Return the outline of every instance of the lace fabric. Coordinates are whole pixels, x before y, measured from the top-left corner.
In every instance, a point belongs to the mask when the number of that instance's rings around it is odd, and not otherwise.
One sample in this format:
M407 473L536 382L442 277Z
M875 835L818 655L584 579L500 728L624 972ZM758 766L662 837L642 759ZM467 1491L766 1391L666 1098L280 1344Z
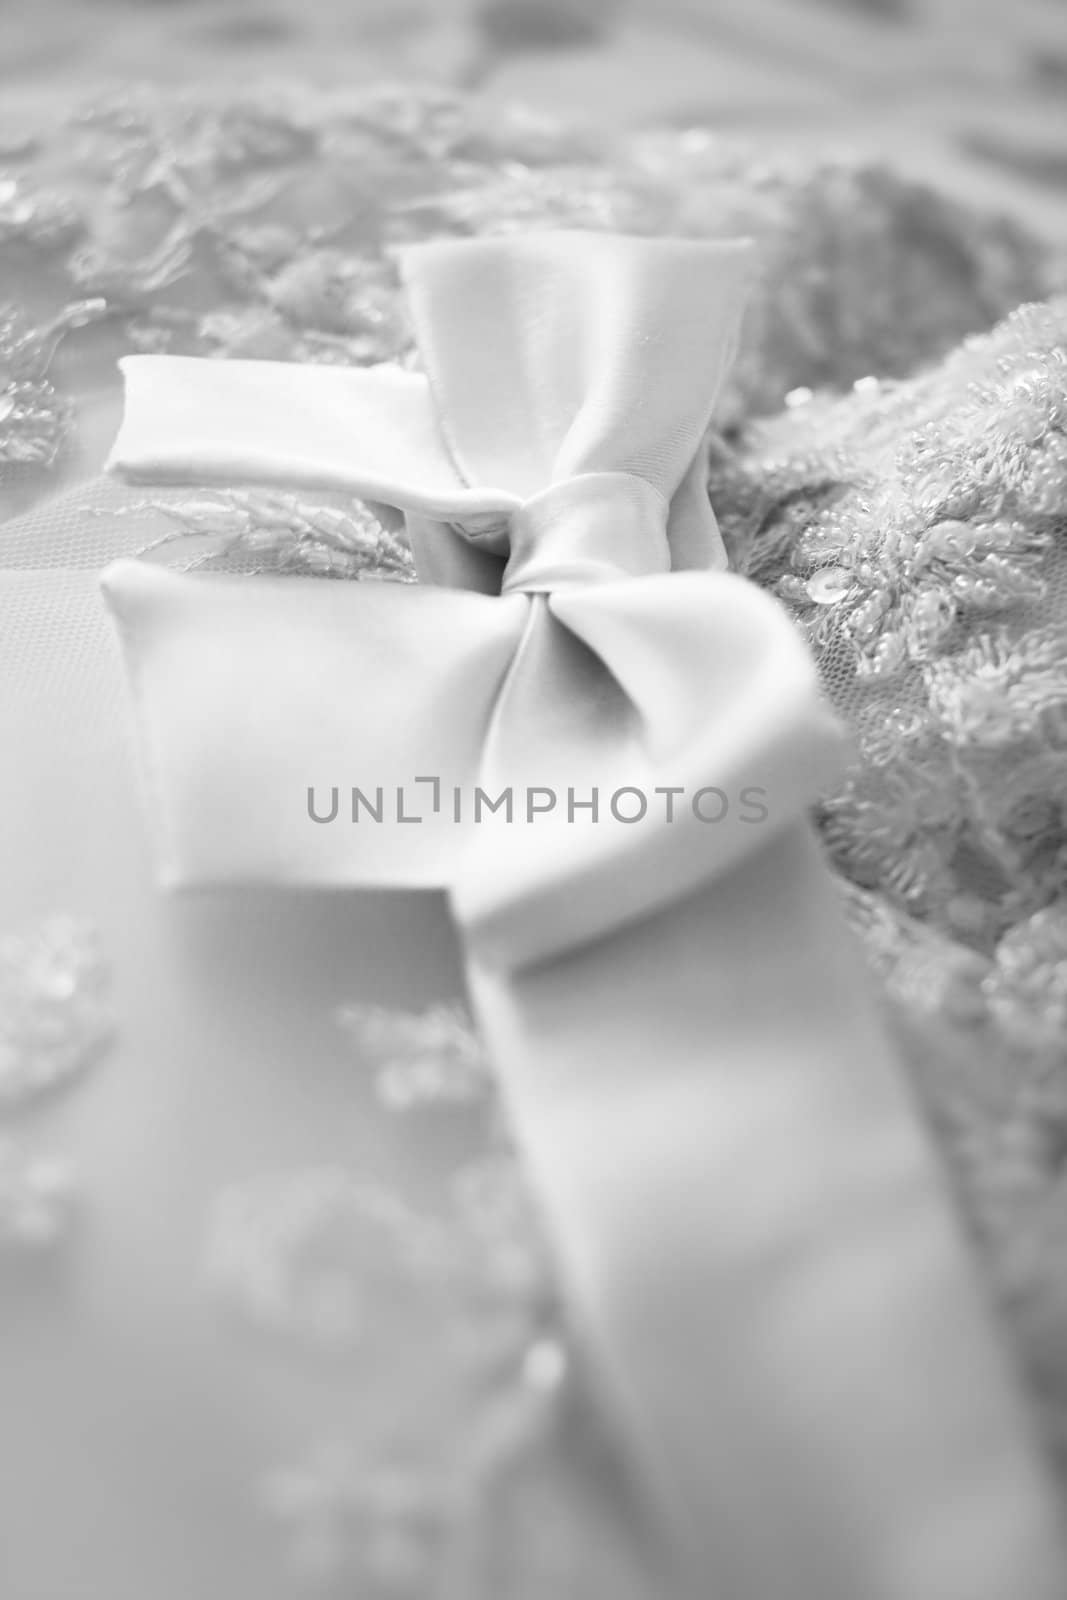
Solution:
M1067 1311L1059 1284L1067 1218L1061 1181L1067 1119L1067 666L1062 538L1067 501L1067 304L1036 303L1054 284L1044 249L1014 226L983 218L881 172L834 163L804 171L703 137L648 133L614 149L517 116L495 124L459 98L394 92L315 101L296 91L268 102L121 101L93 109L10 167L0 207L0 247L14 264L21 302L0 335L0 492L9 513L54 493L79 447L55 338L72 323L69 388L113 398L109 363L126 348L337 362L413 359L388 250L392 242L550 224L724 236L752 230L760 241L764 274L713 450L709 491L735 567L782 598L814 649L829 694L854 731L857 756L844 781L823 797L818 818L857 937L863 945L1039 1398L1039 1413L1067 1474ZM129 491L94 483L0 525L0 566L90 567L162 539L157 558L315 572L330 578L411 580L411 561L398 531L355 503L235 490L155 496L147 511ZM273 1504L318 1550L357 1547L371 1512L355 1466L334 1454L277 1486ZM551 1398L532 1425L536 1479L568 1435L557 1401L563 1334L540 1310L520 1344L517 1414L528 1391ZM423 1564L444 1515L430 1491L419 1501ZM449 1028L401 1056L446 1063L456 1042Z
M643 134L622 147L518 112L506 114L454 95L396 90L328 95L293 88L227 101L143 93L92 106L49 135L38 129L0 171L0 244L30 327L2 335L5 374L48 342L41 327L77 301L101 324L75 344L78 387L111 371L114 356L136 349L348 363L410 357L412 345L389 247L422 238L550 225L727 237L752 232L762 241L763 275L724 417L776 410L793 387L903 374L1047 287L1047 250L1012 222L982 218L880 170L830 160L814 168L697 134Z

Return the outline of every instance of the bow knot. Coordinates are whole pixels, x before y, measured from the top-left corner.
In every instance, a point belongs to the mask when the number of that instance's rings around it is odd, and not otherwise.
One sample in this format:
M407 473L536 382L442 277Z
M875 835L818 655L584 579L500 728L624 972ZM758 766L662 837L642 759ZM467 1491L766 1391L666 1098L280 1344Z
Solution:
M666 534L670 507L661 492L645 479L624 471L578 474L527 499L511 516L508 531L508 557L502 580L502 592L546 592L629 576L638 577L669 570L670 557Z

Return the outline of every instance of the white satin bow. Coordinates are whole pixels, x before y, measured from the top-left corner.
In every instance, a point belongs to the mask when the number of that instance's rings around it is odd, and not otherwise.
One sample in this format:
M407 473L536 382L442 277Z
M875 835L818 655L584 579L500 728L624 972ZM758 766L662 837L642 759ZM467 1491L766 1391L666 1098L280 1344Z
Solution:
M1059 1548L1038 1460L934 1163L840 925L828 878L803 816L841 747L793 625L765 595L728 573L706 495L703 439L736 338L749 262L747 246L561 234L424 246L404 253L403 270L427 375L137 357L125 362L129 404L111 465L137 481L258 481L340 488L404 512L422 586L190 575L121 562L105 578L134 683L161 864L170 883L448 886L465 940L471 993L528 1153L595 1370L668 1528L679 1590L731 1600L1039 1600L1060 1593ZM308 788L402 791L432 778L439 801L420 821L313 823L304 804ZM548 817L475 823L450 797L526 789L557 792ZM651 804L636 822L608 813L609 795L678 797L675 821ZM691 802L710 786L727 797L728 813L713 824ZM761 826L728 805L747 787L765 795ZM602 794L600 816L558 802Z
M839 759L840 735L820 700L812 665L784 614L754 588L706 567L725 560L705 488L705 430L736 336L750 261L746 245L599 240L561 233L524 241L434 246L406 253L404 268L431 380L390 369L356 371L135 357L125 362L129 408L112 464L131 477L186 475L326 481L405 512L425 588L414 594L367 587L341 595L314 583L190 579L139 566L114 570L107 585L119 617L138 618L137 670L155 722L167 716L167 739L152 742L171 879L446 886L484 958L513 965L538 959L652 912L728 868L803 813ZM326 829L308 825L306 789L344 787L348 780L389 797L380 819ZM555 797L550 812L526 823L523 793L506 829L476 797L524 786ZM435 779L436 809L417 806L416 777ZM609 804L620 787L629 791L627 818L621 822ZM740 802L745 791L761 795L758 823ZM197 650L172 649L184 630L195 631ZM722 800L697 802L709 785Z

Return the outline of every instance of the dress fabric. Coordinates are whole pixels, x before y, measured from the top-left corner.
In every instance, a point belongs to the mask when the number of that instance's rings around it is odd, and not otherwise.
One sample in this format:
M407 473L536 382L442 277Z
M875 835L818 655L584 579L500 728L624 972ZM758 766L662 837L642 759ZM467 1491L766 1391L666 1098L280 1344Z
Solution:
M19 1160L63 1143L75 1149L85 1207L16 1318L6 1379L20 1444L4 1461L18 1536L5 1552L14 1588L84 1599L85 1552L98 1563L102 1595L230 1592L287 1595L296 1579L276 1561L279 1546L336 1588L401 1569L410 1592L505 1593L535 1567L539 1528L555 1527L562 1556L551 1593L657 1593L617 1509L628 1497L609 1472L585 1470L590 1428L572 1421L582 1402L553 1377L568 1348L532 1229L506 1241L528 1274L521 1294L483 1242L484 1208L445 1241L418 1225L459 1171L485 1166L486 1138L510 1205L521 1188L491 1094L477 1074L412 1152L407 1124L372 1109L366 1060L437 1059L446 1102L451 1054L470 1062L439 1006L461 993L459 958L441 901L400 895L312 902L294 892L160 904L151 886L128 755L123 682L96 595L96 568L176 525L202 541L192 559L411 579L403 538L342 498L225 490L141 494L90 483L39 514L2 527L12 691L3 702L20 755L6 873L9 930L37 930L58 908L94 922L115 974L119 1043L92 1068L93 1087L40 1102L15 1129ZM818 811L849 914L884 988L885 1015L905 1051L998 1288L1004 1289L1039 1396L1057 1400L1050 1259L1056 1216L1043 1141L1059 1115L1058 788L1057 520L1063 459L1057 360L1063 317L1054 305L1025 313L924 377L859 388L839 401L799 396L783 415L754 418L760 356L742 352L736 418L713 451L708 481L732 563L789 603L814 644L827 686L858 734L858 760ZM233 1236L300 1241L316 1237L311 1194L323 1204L335 1298L307 1335L299 1294L270 1293L266 1266L251 1275ZM143 1500L132 1515L111 1478L86 1467L101 1433L141 1463L146 1442L179 1503L201 1505L209 1535L191 1548L143 1472ZM109 340L83 359L81 445L95 466L116 414ZM132 1303L165 1354L173 1388L136 1360L137 1328L115 1341L115 1307ZM431 1355L411 1330L428 1303L445 1304L463 1354ZM69 1542L54 1540L40 1505L44 1478L64 1517L90 1477ZM59 1284L83 1310L42 1339L40 1309ZM360 1322L345 1369L320 1360L332 1303L339 1345ZM384 1188L423 1202L400 1220L369 1197ZM379 1274L380 1291L357 1318L343 1292ZM486 1327L512 1320L497 1373ZM382 1262L397 1235L411 1256L404 1276ZM252 1326L253 1361L243 1331L218 1333L229 1312ZM206 1259L215 1292L187 1295ZM209 1449L188 1419L213 1413ZM459 1452L464 1493L443 1490ZM314 1092L291 1069L313 1059ZM302 310L280 323L295 342ZM39 837L43 862L16 841ZM34 1396L56 1386L46 1417ZM149 292L143 326L166 288ZM403 1034L402 1011L425 1025ZM119 514L140 497L154 509Z

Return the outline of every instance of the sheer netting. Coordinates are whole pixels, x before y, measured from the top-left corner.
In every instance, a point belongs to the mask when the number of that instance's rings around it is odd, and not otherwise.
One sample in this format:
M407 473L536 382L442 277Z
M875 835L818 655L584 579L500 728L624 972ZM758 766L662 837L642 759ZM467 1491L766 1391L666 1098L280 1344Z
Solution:
M855 760L817 813L847 908L1002 1300L1067 1480L1067 1188L1067 510L1067 301L1038 302L1054 285L1042 246L1010 224L987 220L887 174L836 162L801 171L715 141L646 134L611 152L505 118L492 126L461 100L394 93L330 102L150 107L132 100L98 109L17 176L27 207L10 249L22 264L47 263L52 307L28 283L19 312L29 330L86 296L106 302L93 370L114 408L113 356L129 348L320 361L414 360L389 249L395 241L536 225L715 235L752 231L761 243L762 274L733 385L713 442L709 491L734 567L781 598L812 645L829 695L855 734ZM62 463L67 402L39 372L20 402L23 451L37 406L39 452L0 485L10 519L0 527L0 567L85 570L152 545L157 559L412 581L403 536L351 501L254 489L145 495L95 477L47 501L50 462ZM163 157L187 175L162 206L151 174ZM56 648L77 648L57 606ZM97 174L117 154L104 204Z

